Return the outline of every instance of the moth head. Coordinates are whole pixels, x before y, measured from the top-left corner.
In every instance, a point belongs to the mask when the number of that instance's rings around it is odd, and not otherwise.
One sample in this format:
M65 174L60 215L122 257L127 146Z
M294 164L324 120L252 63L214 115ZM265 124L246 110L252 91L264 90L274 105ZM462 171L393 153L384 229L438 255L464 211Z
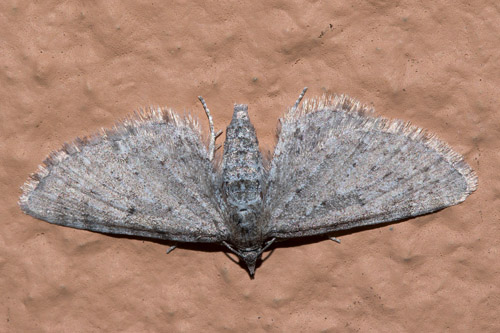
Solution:
M224 241L223 242L224 245L241 259L246 265L249 273L252 279L253 279L255 272L257 259L258 260L263 252L263 248L251 249L236 249L230 244Z
M238 251L237 255L244 261L248 269L250 275L253 279L255 273L256 263L257 261L260 257L262 253L261 249L256 249L258 250L242 251Z
M273 238L262 246L257 248L251 249L236 249L230 244L224 241L222 243L242 260L246 265L250 275L253 280L255 272L257 259L258 261L265 250L271 246L276 239Z

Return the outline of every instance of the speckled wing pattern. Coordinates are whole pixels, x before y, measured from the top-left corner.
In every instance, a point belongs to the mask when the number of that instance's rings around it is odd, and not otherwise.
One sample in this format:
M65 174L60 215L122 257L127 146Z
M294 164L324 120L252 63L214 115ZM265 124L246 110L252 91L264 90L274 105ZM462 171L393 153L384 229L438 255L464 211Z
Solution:
M85 139L77 139L74 143L65 145L60 151L54 152L24 186L19 205L25 213L55 224L106 233L125 234L188 242L218 242L226 237L227 232L218 204L212 163L209 159L206 146L202 143L199 124L189 117L181 117L167 109L151 108L139 112L133 117L118 125L113 129Z
M394 121L372 116L372 110L345 96L335 96L305 101L301 108L291 108L282 121L278 141L270 167L265 205L266 212L270 217L264 231L267 237L288 238L322 234L356 227L388 222L432 212L462 202L477 186L477 177L460 155L452 151L447 145L421 129L401 121Z

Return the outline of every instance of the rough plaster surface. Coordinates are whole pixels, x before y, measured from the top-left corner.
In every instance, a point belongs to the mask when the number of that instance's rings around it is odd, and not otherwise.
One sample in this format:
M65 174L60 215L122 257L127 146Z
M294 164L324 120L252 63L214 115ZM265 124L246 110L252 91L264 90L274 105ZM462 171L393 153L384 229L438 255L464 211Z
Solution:
M250 1L244 2L62 1L7 1L0 3L0 332L55 332L268 331L369 331L496 332L500 330L499 244L500 156L500 93L500 6L497 1ZM461 205L404 222L342 235L342 245L329 241L289 244L276 250L258 270L255 280L250 280L245 270L230 261L217 247L178 249L166 256L167 244L146 239L115 237L51 225L22 214L16 203L22 183L50 151L79 135L86 135L111 125L142 105L165 105L203 117L203 111L195 96L203 95L212 111L217 129L226 128L235 102L248 104L263 150L273 149L276 121L295 100L304 85L310 87L307 97L329 92L346 93L374 106L380 115L408 120L435 133L462 154L479 175L479 189Z

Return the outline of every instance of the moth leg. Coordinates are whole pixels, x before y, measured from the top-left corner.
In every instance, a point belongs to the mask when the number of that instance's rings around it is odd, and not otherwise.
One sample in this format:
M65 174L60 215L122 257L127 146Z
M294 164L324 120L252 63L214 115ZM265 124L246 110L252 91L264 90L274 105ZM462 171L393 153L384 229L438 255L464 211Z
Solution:
M308 87L304 87L302 91L291 110L293 110L297 109L306 92L308 89ZM281 118L278 119L279 123L279 127L280 129L283 123L283 119Z
M173 245L171 246L170 246L168 250L167 249L166 254L169 254L170 253L177 248L177 245Z
M221 130L220 130L216 133L215 134L215 140L224 132ZM214 149L214 153L223 146L221 145L223 144L217 144ZM215 141L213 142L215 143Z
M264 247L260 250L260 253L262 253L272 245L276 239L277 238L273 238L267 242L266 243Z
M235 249L228 243L226 241L222 241L223 245L225 245L230 251L239 256L241 255L241 253Z
M335 237L329 237L329 239L339 244L341 243L341 240Z
M306 92L308 89L309 88L305 87L304 88L299 96L299 97L296 101L292 109L297 109Z
M198 98L202 104L203 107L208 119L209 123L209 127L210 133L208 153L209 153L209 160L212 161L214 157L215 151L220 148L220 145L216 147L215 144L216 139L222 134L222 131L217 131L219 132L215 133L214 128L213 119L205 101L201 96L198 96Z
M234 263L237 264L239 264L239 261L236 260L230 255L226 252L223 252L224 255L230 260Z

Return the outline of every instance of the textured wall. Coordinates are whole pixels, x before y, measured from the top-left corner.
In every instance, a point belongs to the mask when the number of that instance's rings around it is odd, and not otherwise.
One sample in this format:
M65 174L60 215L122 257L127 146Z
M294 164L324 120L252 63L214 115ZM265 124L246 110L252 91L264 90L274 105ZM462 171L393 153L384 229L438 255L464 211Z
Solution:
M80 1L4 1L0 4L0 290L0 332L181 331L245 331L376 331L499 331L499 220L500 180L498 176L500 132L498 107L500 100L500 6L497 1L248 1L244 2ZM166 256L167 244L146 239L109 236L51 225L22 214L16 204L22 183L50 151L75 138L109 126L143 105L167 105L179 111L189 110L205 122L203 111L196 97L202 94L212 111L217 129L226 129L235 102L247 104L263 150L272 150L277 120L305 86L309 86L308 98L326 92L346 93L374 106L379 115L408 120L435 133L465 157L479 175L479 189L461 205L404 222L342 235L342 245L327 241L288 244L277 248L258 270L254 281L249 279L245 270L228 260L219 247L179 249Z

